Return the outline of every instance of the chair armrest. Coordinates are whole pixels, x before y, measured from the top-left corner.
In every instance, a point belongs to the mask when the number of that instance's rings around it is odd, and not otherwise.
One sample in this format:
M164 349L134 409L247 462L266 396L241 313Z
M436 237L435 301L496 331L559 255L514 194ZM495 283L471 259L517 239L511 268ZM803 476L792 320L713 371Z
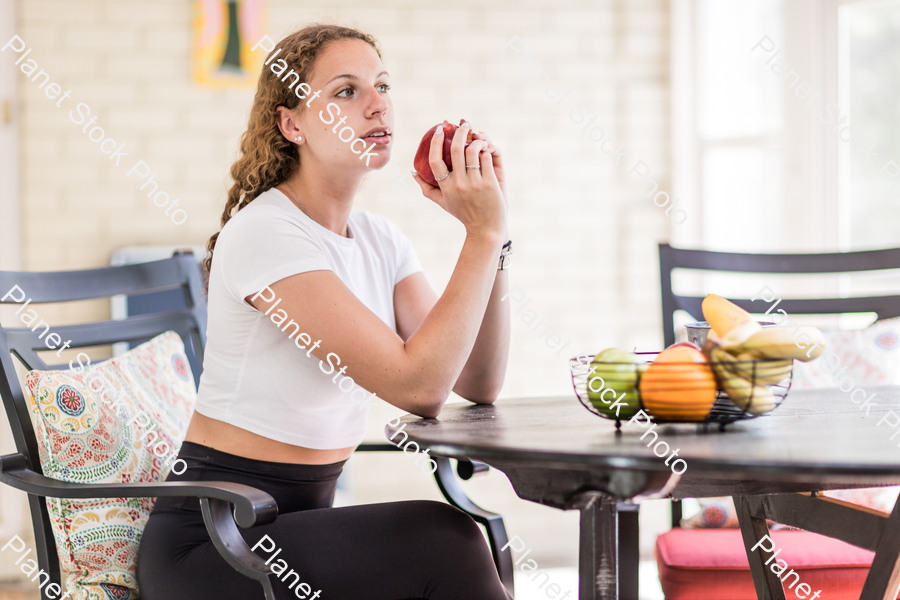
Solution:
M242 529L274 522L278 514L276 502L268 493L249 486L228 482L163 482L96 484L84 484L59 481L37 473L29 469L27 460L23 454L13 454L0 457L0 482L34 495L45 497L78 498L189 497L218 499L234 505L234 519Z
M469 480L475 475L490 471L490 466L480 461L463 458L458 458L457 468L457 472L460 478L464 480ZM390 443L363 443L358 446L355 451L360 452L400 451L403 449L391 443Z
M514 568L511 552L503 553L501 548L510 545L502 516L484 509L475 504L467 495L455 475L449 458L441 456L431 455L437 466L434 476L440 490L449 503L468 514L477 522L484 526L488 536L488 540L499 576L503 584L510 594L514 596Z
M475 521L484 526L487 532L489 545L501 580L510 594L514 594L513 568L512 553L502 553L502 548L509 543L502 516L486 510L478 506L469 498L456 478L449 458L433 455L432 459L437 466L434 477L442 494L449 503L470 515ZM464 479L469 479L475 474L488 471L489 466L481 462L463 458L458 460L458 474ZM365 443L358 446L355 452L399 451L403 450L394 443Z
M475 475L490 471L490 466L480 461L468 459L459 458L457 464L457 473L460 478L464 480L469 480Z
M502 516L479 507L470 499L462 487L454 472L449 458L441 456L431 455L438 466L434 476L440 490L449 503L465 512L484 525L491 521L498 521L502 524ZM509 541L503 538L503 543ZM505 528L503 534L505 537Z
M274 590L272 584L272 579L275 574L262 558L253 553L236 527L227 502L213 498L200 498L202 514L206 528L216 549L229 565L240 573L259 582L263 587L266 600L275 600Z

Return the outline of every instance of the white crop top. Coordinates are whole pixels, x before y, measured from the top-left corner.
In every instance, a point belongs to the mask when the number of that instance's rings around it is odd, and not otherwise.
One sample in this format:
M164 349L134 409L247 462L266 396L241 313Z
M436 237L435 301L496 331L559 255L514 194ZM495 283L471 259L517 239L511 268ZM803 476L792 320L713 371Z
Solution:
M394 285L422 268L410 242L395 224L366 211L350 213L348 224L351 238L342 237L315 222L294 205L288 197L274 188L264 192L227 222L217 239L209 282L207 342L195 411L277 441L315 449L332 449L356 446L364 437L369 403L363 400L372 396L342 376L333 381L339 369L309 354L310 346L302 349L295 325L284 332L276 323L277 309L268 316L246 303L243 299L290 275L317 270L332 270L366 306L396 332L393 298ZM352 377L353 365L347 365L346 376Z

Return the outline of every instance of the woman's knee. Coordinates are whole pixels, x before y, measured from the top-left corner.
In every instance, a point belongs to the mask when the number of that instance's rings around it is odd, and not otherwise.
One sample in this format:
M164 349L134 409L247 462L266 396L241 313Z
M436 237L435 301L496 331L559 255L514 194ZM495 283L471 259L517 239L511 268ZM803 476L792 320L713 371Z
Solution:
M477 524L470 516L461 510L448 504L434 501L413 501L414 507L413 512L417 522L416 526L431 526L439 535L443 535L448 531L469 540L483 544L483 537Z
M446 503L428 500L414 500L407 503L409 506L409 512L415 514L419 518L440 522L447 521L456 521L467 520L471 521L471 517L459 509Z

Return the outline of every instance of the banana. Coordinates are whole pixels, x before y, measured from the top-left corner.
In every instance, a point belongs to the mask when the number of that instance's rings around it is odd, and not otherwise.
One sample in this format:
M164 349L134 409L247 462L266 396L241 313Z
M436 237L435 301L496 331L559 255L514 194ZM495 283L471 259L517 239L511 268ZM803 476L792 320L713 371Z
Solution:
M749 353L745 352L739 354L734 362L725 365L731 372L758 385L767 385L779 383L791 374L793 365L793 359L768 359L760 360Z
M735 374L731 369L740 364L738 359L722 348L714 347L711 352L713 369L721 386L735 405L753 415L759 415L769 412L775 407L776 399L766 385L754 385L746 379Z
M710 360L714 366L718 365L723 367L730 366L738 361L738 359L718 345L713 345L710 351Z
M757 358L784 359L795 359L808 362L816 358L822 354L826 346L823 335L816 327L795 327L793 334L789 334L787 329L779 327L762 328L762 329L741 343L736 343L732 340L722 340L722 347L733 354L747 353ZM796 343L805 336L805 340L811 340L802 348Z
M729 374L728 376L721 379L720 383L734 404L743 410L747 410L747 405L753 394L753 387L748 381L736 376Z
M701 306L704 317L717 336L730 345L734 345L742 343L761 330L761 326L753 319L749 313L731 302L715 294L709 294L704 299Z
M717 379L720 385L726 392L734 403L740 408L745 409L747 402L752 394L752 385L747 381L733 373L729 367L735 363L737 359L720 347L714 346L711 351L710 357L712 366Z
M761 415L769 412L775 408L776 404L776 398L772 392L765 386L757 385L753 387L753 391L749 406L746 410L751 414L755 416Z
M749 381L746 381L731 372L727 366L737 359L727 352L717 346L713 346L710 356L710 363L716 376L716 379L734 403L741 408L745 407L750 396L752 387ZM742 387L741 382L746 385Z

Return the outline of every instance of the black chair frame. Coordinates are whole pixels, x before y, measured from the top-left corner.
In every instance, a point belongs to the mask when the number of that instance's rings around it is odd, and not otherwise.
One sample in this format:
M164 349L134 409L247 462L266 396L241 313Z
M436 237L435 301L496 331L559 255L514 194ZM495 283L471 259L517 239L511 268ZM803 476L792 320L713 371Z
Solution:
M236 570L262 584L266 600L274 600L270 567L248 548L238 529L273 523L278 513L274 499L262 490L229 482L169 482L122 484L74 484L48 478L42 474L36 438L12 357L16 357L27 369L56 370L67 368L67 364L47 365L36 353L48 347L30 328L0 328L0 392L18 452L0 457L0 481L27 493L39 567L51 576L48 585L41 587L41 600L51 600L46 591L50 582L62 586L56 547L44 498L199 497L205 525L218 552ZM192 253L179 251L171 258L153 262L85 270L49 272L0 272L0 290L3 295L17 284L32 300L28 306L176 289L183 290L186 308L117 320L52 327L74 349L143 340L171 330L178 333L193 364L201 364L206 341L207 309L200 267ZM502 516L482 509L470 500L453 474L450 458L433 456L438 466L434 476L445 498L486 528L496 568L505 587L513 594L513 566L511 554L499 551L508 541ZM458 473L464 480L488 467L474 461L458 461ZM399 447L388 443L360 445L356 451L398 451Z
M900 269L900 248L864 251L808 254L753 254L706 251L674 248L667 244L659 244L659 250L664 338L665 347L675 343L674 313L681 308L698 321L704 321L701 306L704 296L677 296L672 289L672 271L677 268L706 271L789 274L835 274ZM782 299L777 306L788 314L814 314L818 315L848 313L875 312L878 320L900 316L900 295L818 299ZM760 313L760 302L743 299L728 299L750 313ZM672 527L678 527L682 516L681 501L672 501Z

